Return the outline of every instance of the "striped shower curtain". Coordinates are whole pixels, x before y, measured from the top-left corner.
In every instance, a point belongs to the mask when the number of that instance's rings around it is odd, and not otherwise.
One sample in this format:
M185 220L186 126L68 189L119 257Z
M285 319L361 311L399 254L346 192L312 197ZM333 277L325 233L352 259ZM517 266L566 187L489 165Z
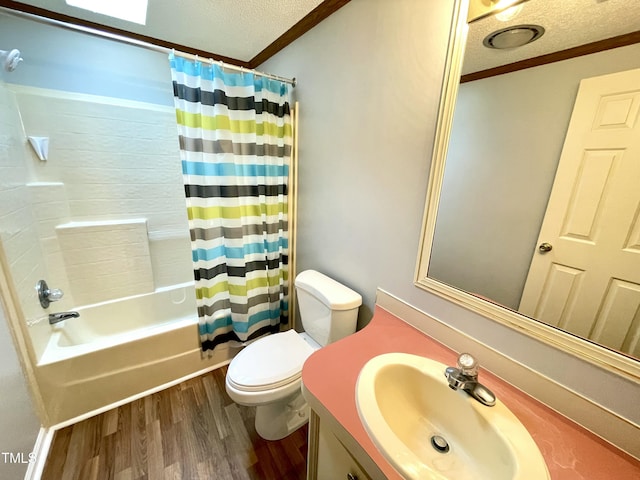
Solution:
M271 332L276 332L288 323L288 176L292 147L292 132L288 85L249 72L231 73L224 71L220 65L198 62L171 55L170 60L191 240L202 351L209 353L217 346L229 342L237 346Z

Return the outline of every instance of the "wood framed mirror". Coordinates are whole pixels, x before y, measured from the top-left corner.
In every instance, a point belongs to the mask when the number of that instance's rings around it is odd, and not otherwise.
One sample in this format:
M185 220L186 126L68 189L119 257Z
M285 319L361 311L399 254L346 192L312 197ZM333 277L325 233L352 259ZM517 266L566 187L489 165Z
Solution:
M625 377L640 380L640 280L610 271L599 293L581 293L587 267L571 265L559 257L565 240L596 244L612 230L612 223L595 225L609 209L615 218L626 217L615 242L627 255L621 264L640 275L640 248L636 248L635 232L640 232L640 194L638 189L621 194L621 184L640 176L640 148L637 144L572 145L581 134L571 134L572 128L592 129L597 116L607 132L619 138L618 130L640 128L640 83L632 73L622 90L591 94L592 118L584 119L585 106L574 109L576 97L598 81L585 78L623 75L624 71L640 69L640 5L630 0L609 0L605 2L553 2L549 0L527 0L516 18L504 21L485 15L458 29L451 44L430 175L420 249L416 273L416 285L464 307ZM544 26L545 34L533 44L504 51L491 51L481 44L490 31L522 24ZM558 165L571 149L578 175L562 193L553 183L567 173ZM548 227L543 227L548 213L555 213L558 236L547 242ZM595 190L599 194L579 208L576 199ZM627 206L624 214L612 202L614 192ZM527 280L537 268L540 281L534 289ZM571 16L570 29L557 27ZM587 260L593 256L590 250L577 254ZM638 268L629 265L638 250ZM544 243L551 243L551 253L538 247ZM564 211L553 201L564 197ZM534 265L541 257L547 262L542 267ZM607 108L602 97L615 100ZM602 27L580 28L600 22ZM583 221L578 232L575 219ZM576 318L587 322L579 326ZM606 85L614 80L599 80Z

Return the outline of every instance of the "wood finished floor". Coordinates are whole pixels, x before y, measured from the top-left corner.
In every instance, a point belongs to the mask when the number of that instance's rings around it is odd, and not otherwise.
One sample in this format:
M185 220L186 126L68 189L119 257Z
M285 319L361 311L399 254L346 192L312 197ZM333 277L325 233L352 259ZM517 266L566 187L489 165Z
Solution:
M182 480L234 480L238 479L255 480L300 480L306 478L307 426L303 427L281 441L270 442L258 437L254 427L255 409L237 405L227 395L224 386L226 367L217 370L57 431L43 473L42 480L88 480L92 479L137 480L171 479Z

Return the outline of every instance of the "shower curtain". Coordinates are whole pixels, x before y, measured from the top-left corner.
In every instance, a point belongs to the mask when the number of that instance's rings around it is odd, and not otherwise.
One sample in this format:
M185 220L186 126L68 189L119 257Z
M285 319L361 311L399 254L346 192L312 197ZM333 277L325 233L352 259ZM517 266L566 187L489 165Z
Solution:
M260 336L278 331L288 323L288 178L292 147L292 128L290 112L289 85L248 72L228 73L221 65L204 63L170 55L170 61L192 248L199 321L199 332L203 352L210 354L215 347L228 342L239 346Z

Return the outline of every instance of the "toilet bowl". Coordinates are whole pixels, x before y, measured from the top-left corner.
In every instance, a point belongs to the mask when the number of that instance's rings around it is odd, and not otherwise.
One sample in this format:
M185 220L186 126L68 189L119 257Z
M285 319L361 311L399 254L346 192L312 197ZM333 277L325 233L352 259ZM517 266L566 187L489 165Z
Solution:
M301 392L301 375L304 362L315 350L356 331L357 312L362 300L360 295L347 287L314 270L308 270L299 274L295 281L301 320L305 333L290 330L261 338L250 344L237 354L229 365L226 378L226 390L232 400L241 405L256 407L255 426L258 435L268 440L277 440L285 437L306 423L309 416L309 408Z
M321 346L305 335L291 330L266 337L251 344L237 355L229 366L226 378L226 390L233 401L241 405L258 407L256 413L256 431L262 437L268 440L275 440L283 438L303 425L308 419L308 410L301 394L301 377L302 367L307 358Z

